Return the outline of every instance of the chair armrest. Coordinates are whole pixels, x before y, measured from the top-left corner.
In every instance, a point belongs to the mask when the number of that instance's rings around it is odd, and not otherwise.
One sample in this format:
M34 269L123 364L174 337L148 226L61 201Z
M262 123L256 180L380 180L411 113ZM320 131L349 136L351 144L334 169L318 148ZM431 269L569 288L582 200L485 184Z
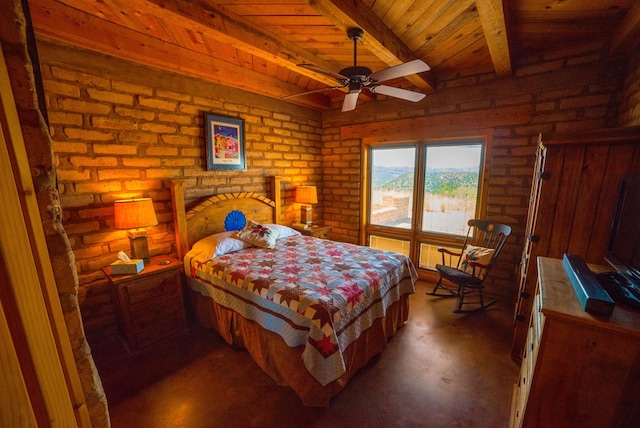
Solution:
M489 267L489 265L485 265L474 261L470 261L468 265L474 268L477 267L484 269L490 268Z
M462 253L459 253L453 252L445 248L440 247L440 248L437 249L438 252L445 253L451 256L458 256L458 257L462 255Z

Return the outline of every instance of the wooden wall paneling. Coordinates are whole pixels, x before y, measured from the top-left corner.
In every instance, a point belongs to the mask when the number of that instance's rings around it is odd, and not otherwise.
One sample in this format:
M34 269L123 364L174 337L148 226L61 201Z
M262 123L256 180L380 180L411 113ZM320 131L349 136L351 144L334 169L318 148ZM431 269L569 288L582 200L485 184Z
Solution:
M610 232L610 227L615 209L615 203L618 197L618 193L620 176L631 169L634 150L633 146L628 144L623 146L605 146L608 150L608 156L602 164L606 166L600 169L602 176L601 188L597 200L593 200L591 206L591 215L582 217L589 218L593 221L592 231L589 242L571 242L571 251L576 252L581 248L587 248L583 255L587 262L597 264L604 264L603 257ZM586 211L590 207L584 207Z
M566 252L572 254L576 253L581 254L584 258L585 250L589 248L593 231L597 226L597 221L594 214L597 208L597 199L592 196L601 194L602 181L606 171L602 166L607 164L607 159L611 149L605 145L601 146L593 146L587 147L583 165L581 179L573 216L571 228L566 247Z
M549 171L553 174L558 175L559 183L559 192L556 201L556 209L547 254L542 254L551 257L561 258L566 251L566 246L570 236L573 219L576 213L575 208L576 203L580 189L580 184L583 172L582 164L585 154L585 147L565 147L561 149L564 162L561 170ZM539 215L547 215L543 212L539 212Z
M549 177L540 179L539 205L537 211L538 215L534 223L532 232L536 235L536 240L532 246L532 255L543 254L548 252L553 229L555 214L557 207L556 203L560 190L560 177L553 172L549 173L549 171L557 171L563 167L564 160L561 151L547 149L545 164L543 173L549 174ZM533 270L536 270L536 261L534 256L531 261ZM535 287L535 280L530 286L530 292L532 293ZM544 212L544 216L539 214Z

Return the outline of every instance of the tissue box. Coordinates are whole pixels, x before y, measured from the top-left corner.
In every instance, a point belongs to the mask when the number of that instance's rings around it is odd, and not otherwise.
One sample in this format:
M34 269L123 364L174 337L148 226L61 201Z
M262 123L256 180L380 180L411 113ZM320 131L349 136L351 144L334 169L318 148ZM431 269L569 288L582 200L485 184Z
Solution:
M110 265L112 274L136 274L144 269L144 263L142 259L133 259L129 261L118 260Z

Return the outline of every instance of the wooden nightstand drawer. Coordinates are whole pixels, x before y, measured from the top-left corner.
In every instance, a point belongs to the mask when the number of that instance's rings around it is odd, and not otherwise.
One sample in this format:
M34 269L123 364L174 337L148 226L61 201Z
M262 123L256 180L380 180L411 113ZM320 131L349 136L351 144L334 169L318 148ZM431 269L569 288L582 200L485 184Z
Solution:
M143 277L126 285L123 290L126 294L127 301L131 305L135 305L141 302L147 302L151 299L161 298L167 295L176 295L181 288L179 282L181 279L178 273L171 272L160 272L148 277Z
M332 231L332 226L321 226L315 225L310 228L306 228L297 226L293 226L294 229L298 231L302 234L307 236L311 236L323 239L330 239L331 229Z
M155 301L151 304L140 305L134 308L131 308L130 314L132 327L136 331L143 330L159 322L159 320L171 318L181 320L181 309L178 300L175 296L170 295L162 299Z
M111 289L112 299L122 335L129 350L133 351L157 341L187 330L183 295L182 262L169 256L153 256L150 261L140 273L133 275L112 275L109 266L103 269L109 280Z

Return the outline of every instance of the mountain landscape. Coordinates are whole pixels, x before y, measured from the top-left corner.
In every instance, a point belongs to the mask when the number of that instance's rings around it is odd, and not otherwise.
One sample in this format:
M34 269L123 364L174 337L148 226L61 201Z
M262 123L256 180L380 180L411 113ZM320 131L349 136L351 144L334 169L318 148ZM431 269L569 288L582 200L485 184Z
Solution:
M461 170L448 168L443 169L428 171L426 175L426 187L430 193L438 195L449 196L454 196L462 188L467 188L476 189L478 184L479 175L477 171ZM407 192L411 192L413 187L414 179L414 170L410 167L374 167L373 174L373 190Z

